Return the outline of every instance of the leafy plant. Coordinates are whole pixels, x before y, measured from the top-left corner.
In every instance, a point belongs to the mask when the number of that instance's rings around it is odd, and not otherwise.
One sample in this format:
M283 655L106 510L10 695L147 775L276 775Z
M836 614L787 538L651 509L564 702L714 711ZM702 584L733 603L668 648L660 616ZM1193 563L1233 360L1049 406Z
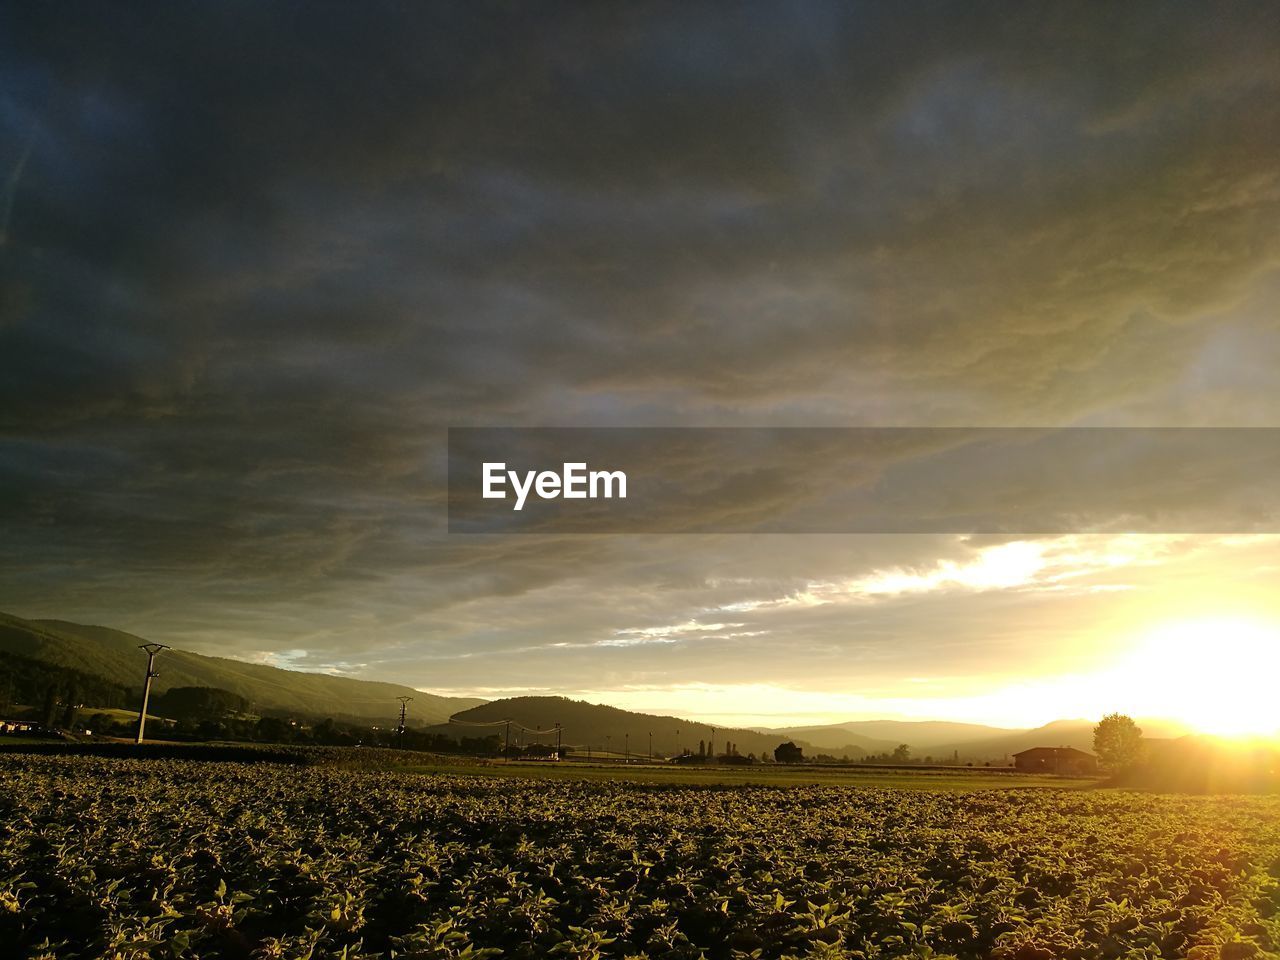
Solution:
M957 794L830 787L684 787L362 771L338 767L81 756L3 755L0 763L0 954L20 960L257 960L539 958L705 960L811 958L1005 960L1102 960L1194 957L1231 960L1280 957L1280 798L1162 796L1136 793L1030 790Z

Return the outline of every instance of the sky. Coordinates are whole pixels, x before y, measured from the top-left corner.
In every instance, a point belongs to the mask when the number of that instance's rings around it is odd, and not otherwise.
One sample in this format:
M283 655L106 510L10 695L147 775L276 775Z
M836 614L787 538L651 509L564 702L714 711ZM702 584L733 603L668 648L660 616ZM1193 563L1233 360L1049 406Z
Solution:
M199 652L487 697L550 692L723 723L780 725L872 717L935 717L1022 726L1112 710L1179 715L1221 727L1280 724L1240 706L1259 665L1280 648L1280 540L1265 529L1029 533L450 535L446 522L447 428L475 426L1280 427L1280 11L1273 5L916 3L344 4L5 4L0 25L0 610L109 625ZM1066 496L1070 480L1045 471L1043 497ZM1166 480L1154 471L1132 479L1159 496Z

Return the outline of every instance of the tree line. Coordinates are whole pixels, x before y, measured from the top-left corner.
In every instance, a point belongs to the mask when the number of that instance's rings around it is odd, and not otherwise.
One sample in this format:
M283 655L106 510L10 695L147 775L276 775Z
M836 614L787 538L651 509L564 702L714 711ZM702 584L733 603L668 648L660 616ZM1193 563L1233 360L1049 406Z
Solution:
M83 704L112 708L126 708L136 702L137 696L130 688L72 668L7 653L0 663L0 717L15 719L14 715L24 706L26 716L48 728L74 726Z

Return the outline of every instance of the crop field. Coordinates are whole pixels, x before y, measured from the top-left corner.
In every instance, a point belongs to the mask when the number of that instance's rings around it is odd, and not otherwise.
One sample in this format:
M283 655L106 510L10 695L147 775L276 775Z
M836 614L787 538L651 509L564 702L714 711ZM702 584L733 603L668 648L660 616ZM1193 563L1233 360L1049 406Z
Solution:
M694 785L367 771L327 767L76 756L0 755L0 956L20 958L436 958L492 956L515 958L946 957L1021 960L1142 957L1236 960L1274 955L1280 940L1280 799L1273 797L1176 797L1113 791L1032 789L946 792L831 786Z
M1097 778L1069 777L976 768L934 768L923 766L913 770L899 768L867 766L757 764L750 766L682 766L663 763L595 764L577 762L507 762L497 761L469 765L473 772L486 776L584 780L619 780L639 783L680 785L835 786L879 787L942 791L1044 787L1060 789L1087 789L1096 786ZM423 772L439 772L442 766L432 763L409 766ZM455 760L453 767L467 764Z

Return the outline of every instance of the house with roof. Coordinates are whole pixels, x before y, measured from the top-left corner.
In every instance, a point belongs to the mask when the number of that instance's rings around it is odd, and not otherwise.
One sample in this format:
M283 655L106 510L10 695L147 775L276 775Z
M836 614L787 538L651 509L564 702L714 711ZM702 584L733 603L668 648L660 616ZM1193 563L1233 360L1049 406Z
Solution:
M1072 747L1036 747L1013 754L1015 769L1024 772L1049 773L1063 775L1085 775L1096 774L1098 769L1097 760L1093 755Z

